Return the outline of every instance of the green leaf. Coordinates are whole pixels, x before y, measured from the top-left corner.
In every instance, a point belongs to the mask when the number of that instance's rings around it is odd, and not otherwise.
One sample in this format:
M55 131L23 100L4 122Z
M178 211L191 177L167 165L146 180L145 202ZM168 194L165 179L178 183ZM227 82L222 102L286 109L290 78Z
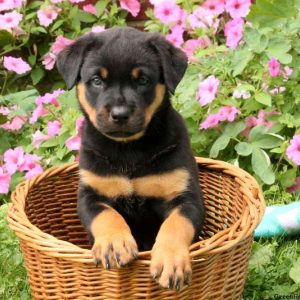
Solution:
M73 89L62 94L58 96L58 101L66 108L75 108L77 109L78 107L76 94L76 90L74 87Z
M259 176L262 181L267 184L273 184L275 180L275 176L272 170L269 165L269 161L268 156L264 151L258 148L254 148L252 153L251 162L254 173Z
M266 49L268 45L268 37L265 35L260 34L260 33L257 29L251 28L246 28L245 30L245 34L244 39L246 42L251 51L253 51L256 53L260 53Z
M246 124L242 121L238 121L240 122L230 123L225 126L224 133L230 137L235 137L245 129L246 129Z
M292 186L295 181L297 172L297 168L292 168L288 170L287 171L282 173L280 177L280 183L281 183L283 187L288 187Z
M272 149L279 146L284 142L284 138L278 135L270 133L266 133L268 134L263 134L260 138L256 139L252 144L254 146L259 148L268 149Z
M60 28L62 24L63 26L64 20L59 20L55 22L51 28L50 32L51 31L52 32L59 28L59 26Z
M252 249L252 254L249 261L249 269L256 270L269 264L272 260L275 254L275 250L273 245L272 244L264 245L254 242Z
M253 148L252 148L251 144L245 142L242 142L238 143L235 147L236 152L240 155L243 156L249 156L252 152Z
M35 66L36 60L36 56L34 55L30 55L28 58L29 63L33 66L34 64Z
M234 54L232 64L233 75L234 77L242 73L244 69L245 69L249 62L253 57L253 53L247 48L245 47L241 49L234 52Z
M254 91L256 90L254 86L249 84L242 84L238 86L237 85L236 90L243 90L250 91Z
M261 93L257 93L254 97L256 101L270 107L272 103L271 98L271 96L270 95L263 92L259 92Z
M79 21L86 23L92 23L96 21L97 20L95 16L87 12L80 10L79 10L77 14L77 17Z
M298 259L295 263L294 261L293 267L290 269L289 274L290 278L297 284L300 284L300 258L298 258Z
M289 64L292 60L292 56L291 55L287 53L291 48L291 44L290 40L286 37L282 37L277 37L270 40L266 52L269 58L276 57L281 63L285 64Z
M95 15L98 17L100 17L103 13L105 9L110 1L111 0L99 0L101 1L97 1L96 6L95 4L97 14Z
M252 142L259 140L266 132L267 134L268 128L266 126L262 125L258 125L254 127L253 127L250 132L249 137L249 141Z
M32 70L30 74L32 81L33 85L36 85L43 77L45 73L43 69L41 68L36 68Z
M5 30L0 30L0 46L5 46L9 44L13 44L14 40L14 39L13 35L9 32Z
M59 141L57 137L53 137L55 138L52 138L48 140L47 140L40 145L41 148L47 148L54 147L58 145L59 145Z
M271 2L270 0L257 0L255 4L252 5L251 10L247 17L247 19L253 23L258 25L267 27L268 26L275 27L279 27L283 25L285 20L291 18L297 14L297 10L294 5L294 0L285 0L275 1Z
M225 149L230 141L230 137L226 135L221 135L214 143L211 148L210 153L210 157L215 158L216 158L221 150Z

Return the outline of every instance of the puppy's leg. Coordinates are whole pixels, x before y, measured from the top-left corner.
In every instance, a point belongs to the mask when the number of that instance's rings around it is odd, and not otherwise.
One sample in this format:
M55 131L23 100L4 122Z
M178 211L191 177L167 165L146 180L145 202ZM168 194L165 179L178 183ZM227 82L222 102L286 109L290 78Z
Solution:
M183 195L172 200L170 212L161 226L151 253L152 257L151 262L150 271L153 278L157 279L160 285L167 288L179 290L185 284L190 285L192 270L189 255L189 247L197 234L202 224L203 212L201 209L201 204L195 202L195 198L187 195Z
M92 252L95 261L97 265L101 262L104 268L108 269L112 267L122 267L137 257L138 250L137 245L132 235L129 227L124 219L114 208L109 205L109 199L102 196L97 195L94 191L87 187L81 186L79 190L78 211L82 222L93 238L94 242Z

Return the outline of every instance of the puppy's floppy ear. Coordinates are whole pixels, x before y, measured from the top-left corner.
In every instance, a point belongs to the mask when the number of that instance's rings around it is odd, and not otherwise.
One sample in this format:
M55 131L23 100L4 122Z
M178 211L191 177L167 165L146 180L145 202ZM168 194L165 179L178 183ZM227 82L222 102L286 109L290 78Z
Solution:
M157 34L153 34L150 40L150 44L152 48L154 48L160 57L163 73L164 80L167 87L173 94L178 84L182 78L186 70L187 66L187 57L183 51L173 46L170 42L166 40L164 36Z
M80 70L83 63L84 57L89 48L94 44L95 40L93 33L89 33L81 37L76 41L72 44L68 46L59 53L57 57L56 63L59 73L61 74L67 85L68 89L71 89L75 84L79 78Z

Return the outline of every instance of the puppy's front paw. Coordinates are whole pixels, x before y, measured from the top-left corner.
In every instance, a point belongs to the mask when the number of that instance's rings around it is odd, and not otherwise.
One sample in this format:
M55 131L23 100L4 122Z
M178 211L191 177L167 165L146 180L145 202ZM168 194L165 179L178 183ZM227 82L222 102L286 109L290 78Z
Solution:
M123 267L131 261L137 258L138 252L137 245L133 237L130 233L126 232L120 232L111 234L109 234L98 237L96 237L92 250L92 253L97 267L100 262L102 262L103 267L107 269L117 267Z
M156 243L152 250L152 256L150 270L152 277L157 280L159 284L163 287L171 289L175 289L178 291L185 285L190 285L192 272L188 248L183 246L173 245L158 244Z

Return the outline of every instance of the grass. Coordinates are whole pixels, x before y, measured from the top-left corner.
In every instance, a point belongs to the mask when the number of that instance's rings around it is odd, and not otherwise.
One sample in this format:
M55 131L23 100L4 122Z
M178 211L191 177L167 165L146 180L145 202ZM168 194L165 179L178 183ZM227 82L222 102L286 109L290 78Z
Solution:
M274 239L254 241L251 258L249 264L248 272L244 295L244 300L280 299L279 296L283 299L292 295L299 295L299 298L292 299L300 299L300 243L296 240L289 240L281 238ZM24 268L22 255L19 250L19 245L17 239L13 233L8 229L6 219L7 203L0 207L0 279L0 300L27 300L32 299L30 295L25 268ZM298 284L293 281L296 280Z

